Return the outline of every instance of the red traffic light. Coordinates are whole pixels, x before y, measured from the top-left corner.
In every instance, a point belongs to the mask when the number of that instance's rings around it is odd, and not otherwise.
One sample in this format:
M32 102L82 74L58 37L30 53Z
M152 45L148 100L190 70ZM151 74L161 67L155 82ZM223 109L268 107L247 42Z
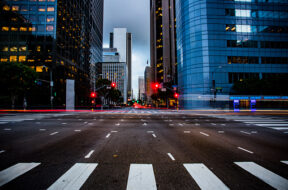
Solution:
M91 98L95 98L96 97L96 93L95 92L91 92L90 96Z
M179 94L178 93L174 93L174 98L179 98Z
M160 84L158 83L154 83L153 86L154 89L156 89L160 88Z
M116 83L114 81L112 84L111 82L111 87L115 88L116 87Z
M95 101L93 100L90 102L93 104L95 104Z

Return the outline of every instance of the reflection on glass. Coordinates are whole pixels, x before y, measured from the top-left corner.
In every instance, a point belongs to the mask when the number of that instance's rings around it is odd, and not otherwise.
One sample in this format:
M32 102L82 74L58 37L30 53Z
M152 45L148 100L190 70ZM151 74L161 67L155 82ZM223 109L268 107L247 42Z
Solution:
M251 29L251 25L236 25L236 32L246 32L251 33L252 32Z
M235 15L238 17L251 17L251 10L246 10L236 9L235 11Z

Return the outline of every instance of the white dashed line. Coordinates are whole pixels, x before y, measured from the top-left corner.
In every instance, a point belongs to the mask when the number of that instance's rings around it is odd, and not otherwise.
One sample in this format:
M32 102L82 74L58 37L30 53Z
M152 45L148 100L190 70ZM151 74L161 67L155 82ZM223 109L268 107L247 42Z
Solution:
M280 161L283 163L288 165L288 161Z
M208 134L201 132L199 133L205 136L210 136Z
M111 133L117 133L119 131L111 131Z
M143 123L143 126L147 126L147 123Z
M91 157L91 156L94 152L94 150L91 150L85 157L86 159Z
M215 126L216 124L215 123L211 123L211 125Z
M154 134L151 135L155 138L156 138L156 135Z
M41 131L46 131L46 129L38 129Z
M184 131L184 133L191 133L191 131Z
M195 123L196 126L200 126L200 124L199 123Z
M41 124L41 122L36 122L36 124Z
M243 131L239 131L244 134L251 135L251 133Z
M111 134L109 132L106 136L106 138L109 138Z
M224 131L218 131L218 133L224 133Z
M167 154L171 159L171 160L175 161L175 159L171 153L167 153Z
M242 150L251 154L253 154L253 152L248 150L241 147L238 147L238 149Z
M73 130L76 132L81 132L81 130Z
M118 123L114 125L119 126L120 126L120 123Z
M58 132L54 132L50 134L52 136L58 134Z
M256 131L251 131L252 134L256 134L258 132Z
M13 129L9 128L5 128L2 130L7 131L11 131Z
M154 131L147 131L147 133L154 133Z
M5 152L5 150L0 150L0 154Z
M66 125L68 123L62 123L62 125Z

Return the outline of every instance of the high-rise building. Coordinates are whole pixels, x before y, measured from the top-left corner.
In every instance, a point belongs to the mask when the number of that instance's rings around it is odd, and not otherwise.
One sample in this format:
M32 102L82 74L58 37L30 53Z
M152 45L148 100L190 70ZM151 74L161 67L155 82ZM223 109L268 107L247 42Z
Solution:
M170 82L177 85L177 67L176 44L176 33L175 4L175 0L150 0L150 40L151 68L152 78L153 82L166 83Z
M152 89L151 86L152 85L151 78L151 68L150 66L146 66L144 74L145 91L145 99L146 103L150 104L151 102Z
M145 85L144 78L143 76L139 76L138 79L138 91L139 89L138 94L138 99L143 101L145 97Z
M75 81L76 106L85 105L89 105L89 99L90 89L93 88L95 80L95 63L102 61L102 42L103 20L103 0L63 0L59 1L55 0L40 1L34 0L27 0L17 1L7 0L1 2L1 14L8 12L22 16L32 26L22 26L16 23L20 20L14 17L5 20L1 19L1 40L0 44L1 48L7 50L5 53L1 54L1 62L20 62L29 66L37 71L40 79L49 80L53 79L53 103L57 106L65 106L66 92L66 79L71 79ZM25 38L25 42L16 44L8 36L12 33L20 33L21 41L29 31L29 38ZM30 97L31 103L38 104L37 100L46 98L38 94L39 97ZM51 101L47 98L47 104ZM49 77L52 72L52 78ZM25 50L26 54L22 54Z
M116 48L103 48L103 62L119 62L120 60L119 53L118 53Z
M210 101L214 96L215 89L219 90L217 95L222 94L226 100L231 92L231 88L234 82L254 78L272 78L279 75L288 77L288 12L288 5L287 1L261 0L186 0L176 0L177 36L178 70L178 81L180 93L180 103L182 107L187 108L209 106Z
M114 28L113 31L113 33L110 33L110 48L117 48L118 53L119 51L119 56L120 62L124 62L127 64L128 70L128 98L130 98L132 93L132 34L127 32L127 28Z
M112 82L116 83L116 87L121 93L122 99L123 97L123 102L121 102L125 104L127 103L127 99L128 81L128 68L126 63L124 62L98 62L97 64L97 68L101 68L101 78L110 80Z

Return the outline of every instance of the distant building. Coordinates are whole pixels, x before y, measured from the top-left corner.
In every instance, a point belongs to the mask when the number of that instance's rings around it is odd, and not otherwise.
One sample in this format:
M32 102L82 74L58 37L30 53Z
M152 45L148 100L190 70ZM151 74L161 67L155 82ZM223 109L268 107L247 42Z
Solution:
M98 63L97 64L97 68L101 69L101 78L110 80L112 82L116 83L116 88L120 91L123 98L123 103L126 104L127 102L127 87L128 81L127 83L128 76L127 78L128 73L128 69L126 63L124 62L100 62Z
M175 7L175 0L150 0L150 37L151 35L150 42L151 66L151 70L152 78L153 82L164 83L170 82L177 85L177 65L176 42L176 30Z
M146 66L144 76L145 93L145 100L149 105L151 102L152 89L151 86L152 81L151 78L151 68L150 66Z
M116 48L103 48L103 62L120 62L120 58L119 53L118 53Z
M75 80L76 106L86 106L90 104L89 95L95 83L95 63L102 61L102 44L103 22L103 0L60 0L62 1L50 0L45 1L27 0L23 1L1 0L0 8L1 14L1 34L0 49L6 51L5 54L1 54L1 62L20 62L28 65L36 71L40 79L50 81L49 73L52 72L52 78L54 83L52 97L54 106L65 106L66 98L66 79L70 79ZM38 90L33 97L28 97L28 104L37 105L41 103L41 105L49 105L50 101L50 92L43 94L44 90ZM14 44L9 37L17 33L21 39L16 40L22 43ZM27 25L20 24L20 17L26 20ZM15 15L11 17L2 17L6 14ZM29 32L30 37L26 38ZM50 88L48 84L44 85ZM39 102L45 100L47 102Z
M144 78L143 76L139 76L138 79L138 99L142 100L143 101L145 97L145 85Z
M110 33L110 48L116 48L119 54L119 60L120 62L124 62L127 64L128 72L128 98L130 98L132 93L132 34L127 32L127 28L114 28L113 31L113 33Z
M229 100L229 95L232 91L232 87L235 82L247 79L271 79L279 77L288 77L288 5L287 1L261 0L226 0L222 1L216 0L205 1L193 0L176 0L177 36L178 70L178 81L180 93L180 106L187 109L198 107L205 107L210 106L211 100L218 101L219 96L223 100Z

